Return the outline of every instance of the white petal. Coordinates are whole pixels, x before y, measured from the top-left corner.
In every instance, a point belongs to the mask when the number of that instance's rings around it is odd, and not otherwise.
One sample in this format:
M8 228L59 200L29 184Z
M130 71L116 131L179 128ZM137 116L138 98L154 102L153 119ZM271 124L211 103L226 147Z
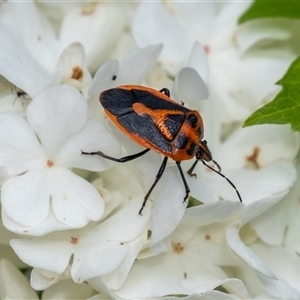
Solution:
M163 50L159 59L165 69L173 75L175 75L178 69L186 63L194 40L190 36L188 31L184 28L173 18L168 13L161 3L157 2L142 2L138 8L134 20L132 29L134 37L139 46L142 47L152 44L157 44L163 42L164 46ZM156 22L153 22L154 18Z
M271 196L264 198L263 198L258 201L251 203L245 207L244 213L241 222L242 226L252 220L258 216L262 215L263 213L267 211L281 200L288 192L288 190L283 190L282 192L276 193L275 193Z
M16 38L12 36L11 32L1 23L0 30L0 39L4 46L0 50L0 72L2 76L3 76L15 85L29 94L31 98L36 96L42 89L46 84L48 79L48 75L46 71L34 60L30 54L25 48Z
M184 274L181 270L180 276L177 270L178 265L172 260L171 261L163 254L144 260L140 260L136 261L124 285L119 290L115 291L116 296L127 299L152 298L156 298L160 296L171 294L179 294L188 295L193 292L183 286L182 281L184 278Z
M152 227L152 232L150 246L154 251L156 246L157 251L160 247L158 244L166 238L175 230L182 218L186 208L187 203L183 201L185 194L185 190L184 185L180 177L179 172L176 167L170 167L165 171L164 176L160 183L159 183L157 196L153 202L151 219Z
M173 15L177 22L186 28L194 36L198 39L200 39L201 43L206 42L210 37L211 29L216 19L216 5L211 1L204 1L206 2L198 1L194 2L186 1L180 2L163 2L166 9Z
M129 83L131 84L136 83L140 83L143 78L150 69L155 64L158 57L163 48L163 44L156 44L158 45L153 45L138 49L126 55L123 61L118 80L123 84Z
M299 134L291 132L289 125L265 125L261 126L255 126L244 128L233 133L220 148L220 153L226 153L226 160L218 162L222 164L222 168L238 168L247 166L253 164L253 163L249 157L254 156L254 166L260 168L268 165L271 163L281 159L292 161L297 154L299 147Z
M205 83L196 70L190 67L186 67L181 69L177 75L175 79L171 95L175 94L174 98L180 101L185 102L189 102L196 103L200 100L205 99L209 96L209 93Z
M27 264L36 268L47 270L55 273L60 274L65 270L68 265L73 249L73 244L60 236L65 237L65 233L56 233L50 237L52 238L28 239L14 239L10 241L11 246L16 253L22 261L26 262Z
M95 291L94 290L91 286L86 283L84 283L80 285L71 280L64 280L43 291L43 299L87 299L93 295Z
M263 276L259 276L259 280L266 286L266 291L275 297L280 295L280 298L293 299L298 299L300 296L300 289L298 284L299 280L300 268L300 260L297 254L290 251L279 246L270 246L259 242L255 242L251 247L251 248L272 270L278 278L278 280L270 280Z
M96 289L96 290L101 291L101 294L96 295L93 297L89 298L89 300L105 300L109 298L109 297L114 300L121 300L121 298L120 298L113 293L107 286L105 282L102 278L103 277L97 277L89 280L88 283Z
M61 25L60 40L65 47L74 42L81 42L85 47L88 63L88 67L91 72L95 72L98 68L99 64L106 58L122 33L126 24L126 14L123 14L123 10L121 6L116 3L98 3L96 2L91 5L75 8L68 12L65 16ZM112 30L108 30L109 27Z
M238 295L241 299L249 299L250 297L245 287L243 282L239 279L235 278L230 278L223 280L221 284L230 294Z
M49 192L51 194L53 211L58 220L63 223L73 227L83 227L91 220L97 221L103 215L104 209L104 202L103 200L97 191L90 183L68 170L60 168L51 170L51 181L47 183Z
M272 40L288 40L291 36L291 32L287 28L289 25L287 20L278 20L258 19L244 24L240 27L239 32L236 37L236 41L240 53L243 54L251 47L261 41Z
M20 176L8 179L3 185L1 190L2 208L7 216L19 224L30 226L34 226L43 222L46 218L49 212L50 197L49 197L48 174L45 167L45 170L32 170Z
M234 227L229 227L231 228L228 228L226 233L227 241L232 250L241 258L253 268L262 274L272 279L276 279L276 278L272 271L255 255L251 249L244 244L240 238L238 233L239 231L238 229Z
M296 174L294 165L288 161L278 160L259 170L251 170L247 169L237 170L233 172L228 170L224 171L224 172L237 187L241 195L244 204L248 205L249 204L264 198L272 197L285 192L292 186L296 178ZM236 195L234 195L234 191L225 180L222 180L219 187L219 191L223 198L228 199L237 199ZM282 198L285 195L281 195Z
M117 158L121 157L121 146L115 135L102 124L93 120L89 120L79 133L73 136L73 138L67 141L63 146L59 154L58 160L56 161L60 166L80 168L93 171L101 171L105 170L114 164L113 162L98 155L82 155L81 151L87 152L100 151L113 157Z
M43 154L41 146L38 141L34 133L27 122L24 119L24 118L17 114L9 112L0 113L0 163L7 167L8 174L16 175L21 173L27 171L30 166L35 160L38 161L45 159L45 155Z
M47 217L42 223L35 226L28 226L22 225L14 221L6 215L4 210L2 208L2 221L5 227L9 230L18 234L25 235L36 236L40 236L56 231L72 229L74 228L74 226L70 226L66 224L64 224L58 221L54 214L52 209L51 208Z
M207 83L208 79L209 71L209 67L208 63L207 56L202 46L196 41L193 46L189 60L188 65L189 66L195 69L200 75L204 82L205 83ZM204 99L207 98L206 96Z
M212 48L217 50L221 50L225 48L232 47L233 42L235 38L236 33L239 28L237 22L238 18L242 15L251 4L251 2L245 2L225 2L221 9L220 8L217 16L214 21L212 30L209 32L211 40L209 44Z
M69 85L56 85L43 90L43 92L31 102L27 109L27 119L30 124L39 137L44 148L49 156L56 156L66 141L83 128L87 120L87 106L84 99L80 93Z
M39 299L35 291L31 288L29 283L25 276L8 260L2 259L0 262L0 281L1 299Z
M274 297L281 299L292 299L296 300L300 298L300 293L289 285L288 283L282 280L274 279L266 277L262 274L258 274L259 280L260 280L260 284L264 287L267 292Z
M139 196L134 199L130 201L127 205L112 216L99 225L96 230L100 235L102 240L117 240L123 242L128 242L134 239L138 236L144 231L145 227L148 222L150 215L150 206L144 208L142 216L138 214L142 204L143 197ZM118 228L118 230L115 229Z
M290 208L286 200L283 200L278 203L275 202L274 206L271 207L257 217L250 221L251 228L255 231L255 233L261 240L270 245L282 245L284 241L287 230L288 225L287 224L290 220L292 224L294 220L291 220L291 218L286 218L287 215L289 215L289 210ZM246 207L246 211L251 208Z
M36 290L43 290L48 288L54 284L59 281L59 276L57 273L41 270L43 269L33 268L31 274L30 282L32 287Z
M95 97L97 97L97 104L100 106L98 102L99 93L105 90L114 86L115 84L114 76L117 76L119 71L119 62L116 60L110 60L104 64L99 68L94 76L93 81L91 85L89 90L87 100L91 99Z
M129 249L127 256L126 256L122 262L115 271L103 276L103 277L105 281L111 289L115 290L121 288L125 281L135 260L136 260L138 254L144 245L145 245L147 237L147 232L144 233L146 234L143 234L139 237L127 244Z
M237 219L244 210L244 205L238 202L223 201L225 202L218 202L206 204L201 205L192 207L187 209L183 221L187 223L192 226L198 227L203 226L217 222L224 222L233 219Z
M86 249L83 251L77 251L74 255L74 262L72 266L71 271L72 278L75 282L80 283L84 282L84 281L94 277L103 275L111 272L119 266L129 251L128 246L117 241L108 241L104 244L98 245L91 245L91 248L87 256Z
M18 3L11 2L7 3L1 7L1 19L12 32L16 39L22 43L30 53L30 56L35 58L44 69L51 73L55 64L60 49L54 30L49 22L37 8L34 2Z

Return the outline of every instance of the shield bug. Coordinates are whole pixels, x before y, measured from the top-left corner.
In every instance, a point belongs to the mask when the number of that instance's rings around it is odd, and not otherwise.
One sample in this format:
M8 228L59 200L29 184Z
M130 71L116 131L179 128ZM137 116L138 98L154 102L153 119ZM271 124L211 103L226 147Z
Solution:
M107 116L119 129L134 141L147 149L138 153L120 158L115 158L105 154L100 151L94 152L86 152L82 151L82 154L91 155L98 155L110 160L123 163L137 158L152 150L162 154L164 158L154 181L144 198L142 206L139 212L140 215L152 191L162 176L166 166L168 158L173 159L177 166L185 188L186 193L184 201L188 198L190 190L181 167L181 161L196 158L195 162L187 172L190 176L196 176L193 171L199 161L210 169L226 179L229 184L234 188L241 203L242 201L241 197L236 187L226 176L221 173L221 169L217 162L213 160L212 155L204 138L203 123L202 119L198 111L189 109L171 99L169 90L164 88L159 91L147 87L135 85L125 85L107 90L101 93L99 99ZM205 162L213 162L218 170L210 166Z

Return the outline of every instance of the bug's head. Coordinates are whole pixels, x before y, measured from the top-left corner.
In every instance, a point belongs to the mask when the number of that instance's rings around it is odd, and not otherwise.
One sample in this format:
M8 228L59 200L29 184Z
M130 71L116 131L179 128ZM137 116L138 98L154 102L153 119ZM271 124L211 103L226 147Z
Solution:
M222 177L234 188L241 203L242 203L242 199L239 192L236 187L225 175L221 173L221 168L219 164L214 160L213 161L212 155L207 145L207 140L203 140L199 142L199 148L196 154L196 158L199 162L199 160L208 168ZM206 162L210 162L212 161L214 163L218 170L215 169L206 163ZM196 164L194 163L193 167L187 172L193 177L193 175L192 171Z
M207 145L207 141L205 140L203 140L199 142L199 148L196 154L196 159L199 160L208 162L212 161L212 156L211 152L208 147Z

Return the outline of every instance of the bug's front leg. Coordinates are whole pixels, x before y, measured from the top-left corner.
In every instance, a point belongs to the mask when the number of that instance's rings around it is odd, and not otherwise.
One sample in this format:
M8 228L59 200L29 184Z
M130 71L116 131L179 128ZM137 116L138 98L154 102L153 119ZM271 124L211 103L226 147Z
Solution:
M192 177L196 177L197 179L197 174L192 172L194 171L194 169L196 166L199 160L195 160L195 161L191 167L187 172L188 175Z

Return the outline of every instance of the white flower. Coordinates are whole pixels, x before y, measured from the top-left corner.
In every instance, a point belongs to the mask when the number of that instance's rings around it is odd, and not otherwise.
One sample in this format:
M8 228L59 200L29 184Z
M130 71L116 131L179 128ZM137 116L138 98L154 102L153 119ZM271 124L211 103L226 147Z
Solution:
M91 278L108 274L111 281L118 285L122 285L138 253L144 244L147 238L147 226L150 213L150 209L146 208L142 217L137 213L140 206L141 197L138 197L116 213L97 225L93 224L81 229L51 233L43 237L39 237L27 239L12 239L10 244L21 260L34 267L31 279L32 286L37 289L45 289L60 280L71 278L77 283L82 283ZM117 269L116 274L111 273ZM70 262L71 255L73 258L72 262Z
M14 300L21 299L39 299L37 293L31 288L29 283L25 277L10 261L6 259L2 259L0 262L0 295L1 299L10 299Z
M33 98L46 87L58 83L68 83L77 88L86 98L91 79L90 71L95 72L101 63L109 56L111 47L116 43L126 24L126 18L121 7L113 3L98 3L82 5L68 12L62 22L58 39L52 26L33 2L17 4L12 2L2 4L0 11L0 38L4 46L0 50L0 74L15 86L26 93L28 98ZM2 101L0 110L16 110L14 101L17 97L14 92L8 107ZM105 27L114 24L114 33Z
M290 51L286 51L286 55L279 54L275 51L261 51L257 53L250 51L258 42L268 40L284 40L291 36L287 29L280 29L276 22L270 21L254 21L238 28L237 23L238 18L245 10L249 6L249 2L219 3L211 1L205 2L201 1L191 2L150 2L144 1L139 6L134 20L132 30L137 44L141 47L151 44L161 42L165 45L159 60L168 73L174 76L180 68L187 65L196 69L205 82L208 77L206 58L208 60L209 72L208 84L212 97L218 97L223 105L222 121L243 120L256 108L271 97L278 89L274 84L283 74L295 56Z
M96 157L81 156L81 151L83 147L88 151L101 150L111 153L118 157L120 149L110 132L94 121L87 121L87 106L80 93L68 85L59 85L48 88L32 101L27 110L27 122L17 114L6 112L0 114L0 135L1 145L0 156L1 164L6 166L11 177L3 183L1 192L3 221L9 229L20 233L39 234L55 230L82 227L90 220L97 220L102 216L104 209L104 203L100 196L93 186L83 179L71 172L70 168L74 167L97 171L104 170L111 164L107 161ZM23 230L18 229L18 223Z
M222 268L222 265L236 265L235 259L231 255L226 246L225 235L226 228L238 220L240 214L243 209L243 205L239 203L224 202L208 205L204 205L188 209L182 221L169 240L167 252L155 255L149 251L140 252L139 259L134 264L127 279L122 287L116 291L110 282L105 281L109 288L114 290L115 294L123 299L150 299L172 294L176 294L189 295L199 293L205 293L226 282L230 285L229 281L234 279L228 279L228 277ZM102 285L101 280L97 286L97 278L91 281L94 287L98 288ZM242 295L247 297L247 292ZM238 290L238 283L235 290Z

